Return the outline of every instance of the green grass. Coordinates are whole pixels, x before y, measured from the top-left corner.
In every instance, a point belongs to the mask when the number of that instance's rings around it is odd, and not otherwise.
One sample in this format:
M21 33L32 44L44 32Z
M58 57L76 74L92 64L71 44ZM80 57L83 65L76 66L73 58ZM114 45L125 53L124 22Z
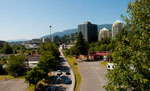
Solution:
M99 63L105 67L107 67L107 63L109 63L104 61Z
M77 62L73 59L71 58L73 57L66 57L66 58L70 65L73 70L73 71L75 75L76 80L75 78L76 82L75 91L80 91L81 77L78 67L78 65L74 65L73 67L74 62L75 63Z
M24 79L25 77L24 76L18 77L15 78L15 77L8 75L0 75L0 81L5 79L5 76L7 80L12 79Z
M14 77L9 75L0 75L0 80L4 80L6 76L6 79L14 79Z
M34 91L34 85L30 85L30 87L29 85L26 91Z

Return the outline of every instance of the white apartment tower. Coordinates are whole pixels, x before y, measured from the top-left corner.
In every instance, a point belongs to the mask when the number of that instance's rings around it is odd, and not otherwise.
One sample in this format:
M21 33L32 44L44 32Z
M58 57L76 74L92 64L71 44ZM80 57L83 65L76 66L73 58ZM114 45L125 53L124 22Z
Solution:
M103 38L110 38L110 33L108 29L104 27L104 28L100 30L98 37L98 40L101 40Z
M112 26L112 38L114 38L121 30L125 25L124 24L124 23L119 20L118 20L114 22Z

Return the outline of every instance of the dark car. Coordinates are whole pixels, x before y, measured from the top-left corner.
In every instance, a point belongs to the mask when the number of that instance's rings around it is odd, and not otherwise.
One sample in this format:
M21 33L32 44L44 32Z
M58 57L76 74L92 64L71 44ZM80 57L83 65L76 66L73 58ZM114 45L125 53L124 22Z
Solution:
M67 84L71 84L72 83L71 79L67 77L66 79L65 77L64 83Z
M56 87L52 86L48 86L50 87L47 87L45 91L55 91L56 89Z
M63 66L59 66L58 65L57 70L62 70L63 68Z
M66 70L66 75L70 75L70 70Z

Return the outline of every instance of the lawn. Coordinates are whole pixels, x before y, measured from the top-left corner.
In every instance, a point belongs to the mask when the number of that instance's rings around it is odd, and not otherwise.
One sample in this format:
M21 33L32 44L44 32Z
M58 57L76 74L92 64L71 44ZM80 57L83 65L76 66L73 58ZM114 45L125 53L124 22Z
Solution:
M108 62L104 61L99 63L105 67L107 67L107 63L110 63Z
M30 85L30 87L29 85L26 91L34 91L34 85Z
M81 76L78 68L78 65L74 65L74 63L76 64L77 63L74 59L72 59L72 57L66 57L67 61L68 61L72 69L73 69L73 72L74 72L75 76L76 79L75 79L76 81L75 91L80 91L80 84L81 84ZM74 66L73 65L74 65Z
M5 79L5 76L7 80L10 79L24 79L24 76L18 77L16 78L12 76L8 75L0 75L0 81Z

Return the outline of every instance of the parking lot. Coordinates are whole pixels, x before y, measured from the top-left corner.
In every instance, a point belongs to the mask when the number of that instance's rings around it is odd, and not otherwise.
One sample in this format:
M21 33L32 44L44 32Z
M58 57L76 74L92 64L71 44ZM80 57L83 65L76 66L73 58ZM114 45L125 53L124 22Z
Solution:
M106 90L102 87L106 84L107 80L105 77L105 75L107 72L106 68L98 63L101 61L94 61L92 62L78 62L79 66L79 68L82 78L82 82L81 86L80 91L104 91Z
M9 79L11 80L4 81L0 81L0 91L26 91L28 84L24 82L26 80L22 79Z

